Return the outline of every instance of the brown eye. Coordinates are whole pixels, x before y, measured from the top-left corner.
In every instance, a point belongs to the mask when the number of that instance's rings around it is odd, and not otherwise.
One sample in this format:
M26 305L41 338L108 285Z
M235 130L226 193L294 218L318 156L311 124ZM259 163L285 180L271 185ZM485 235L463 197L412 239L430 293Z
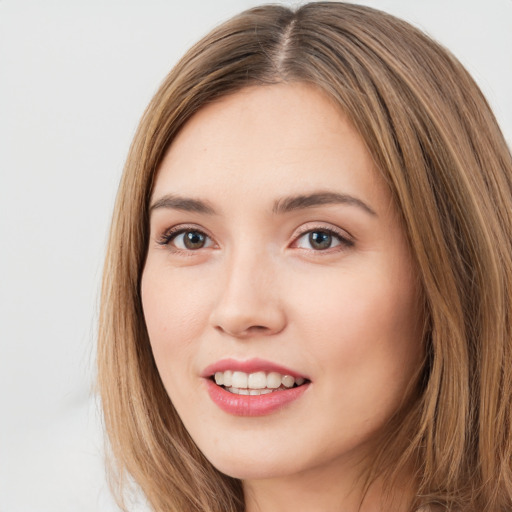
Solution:
M305 233L297 240L297 247L318 251L326 250L340 245L342 240L340 236L327 230L312 230Z
M211 239L204 233L200 231L192 229L184 230L174 233L165 241L165 245L171 245L180 250L197 250L208 247L212 244Z
M322 228L316 228L304 232L294 242L293 246L299 248L317 252L326 251L330 249L338 249L340 250L351 247L355 244L351 239L340 232L334 231L334 229Z
M188 231L184 233L183 240L184 246L188 249L199 249L204 247L206 240L206 236L198 231Z
M333 237L330 233L323 231L311 231L308 236L308 240L311 247L316 250L322 250L327 249L331 247L333 241Z

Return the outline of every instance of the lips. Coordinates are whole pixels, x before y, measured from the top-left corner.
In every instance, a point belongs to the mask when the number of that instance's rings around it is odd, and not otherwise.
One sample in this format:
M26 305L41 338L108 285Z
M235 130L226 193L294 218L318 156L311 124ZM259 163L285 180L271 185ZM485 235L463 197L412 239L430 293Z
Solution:
M246 361L239 361L232 359L224 359L205 368L201 375L205 379L209 395L213 402L226 412L238 416L256 416L269 414L287 405L301 397L309 386L311 380L297 372L277 364L259 359L253 359Z
M211 377L217 372L223 372L227 370L244 372L245 373L254 373L259 371L268 372L275 372L284 375L289 375L295 378L300 377L309 380L308 377L286 367L266 360L255 358L244 361L228 358L219 361L205 368L201 374L202 377L207 378Z

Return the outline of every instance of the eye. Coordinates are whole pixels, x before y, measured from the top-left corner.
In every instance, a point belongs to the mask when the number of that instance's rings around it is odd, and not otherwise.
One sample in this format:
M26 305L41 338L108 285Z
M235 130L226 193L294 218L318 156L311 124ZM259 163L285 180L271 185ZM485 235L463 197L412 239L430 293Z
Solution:
M167 232L162 238L159 243L162 245L172 245L174 249L184 251L192 251L210 247L213 243L210 237L200 230L189 228L191 229L184 229L172 230L171 232Z
M295 247L317 251L323 251L337 247L342 248L342 246L349 247L353 245L353 241L331 229L321 228L323 229L313 229L305 232L297 238L294 244Z

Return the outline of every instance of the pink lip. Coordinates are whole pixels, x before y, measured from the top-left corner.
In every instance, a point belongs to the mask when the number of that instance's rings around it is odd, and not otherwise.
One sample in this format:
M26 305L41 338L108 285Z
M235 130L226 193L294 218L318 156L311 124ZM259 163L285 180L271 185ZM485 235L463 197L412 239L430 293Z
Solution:
M283 366L271 362L256 358L244 361L227 358L219 361L205 368L201 374L205 381L210 398L219 408L228 413L237 416L245 416L250 417L268 415L299 399L309 387L310 382L294 388L285 389L262 395L239 395L232 393L217 385L211 378L216 372L223 372L227 370L240 371L247 373L252 373L260 371L271 372L277 372L283 375L289 375L295 378L301 377L307 379L307 377Z
M227 370L240 371L247 373L252 373L260 371L271 372L276 372L285 375L289 375L295 378L301 377L310 380L307 376L298 373L290 369L266 360L255 358L244 361L228 358L219 361L208 366L202 371L201 376L205 378L209 378L217 372L223 372Z
M250 417L268 415L280 409L301 397L309 386L309 383L290 389L276 391L268 394L260 395L239 395L231 393L218 385L210 379L205 379L209 395L213 402L222 410L232 415Z

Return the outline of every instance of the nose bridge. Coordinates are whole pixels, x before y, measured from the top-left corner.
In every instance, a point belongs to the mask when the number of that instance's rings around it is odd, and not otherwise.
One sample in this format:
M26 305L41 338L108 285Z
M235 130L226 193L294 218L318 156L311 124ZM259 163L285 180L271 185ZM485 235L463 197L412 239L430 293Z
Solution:
M245 337L253 333L268 334L279 332L284 326L285 320L276 280L276 265L275 257L262 246L255 247L255 244L247 243L234 248L224 262L223 277L218 296L218 302L214 308L212 319L214 326L221 331L236 336Z
M235 294L239 292L244 294L251 291L254 299L262 292L269 291L267 286L265 286L273 274L272 259L267 251L261 247L256 247L252 244L247 244L239 248L235 248L227 262L226 277L227 283L227 290L232 290Z

